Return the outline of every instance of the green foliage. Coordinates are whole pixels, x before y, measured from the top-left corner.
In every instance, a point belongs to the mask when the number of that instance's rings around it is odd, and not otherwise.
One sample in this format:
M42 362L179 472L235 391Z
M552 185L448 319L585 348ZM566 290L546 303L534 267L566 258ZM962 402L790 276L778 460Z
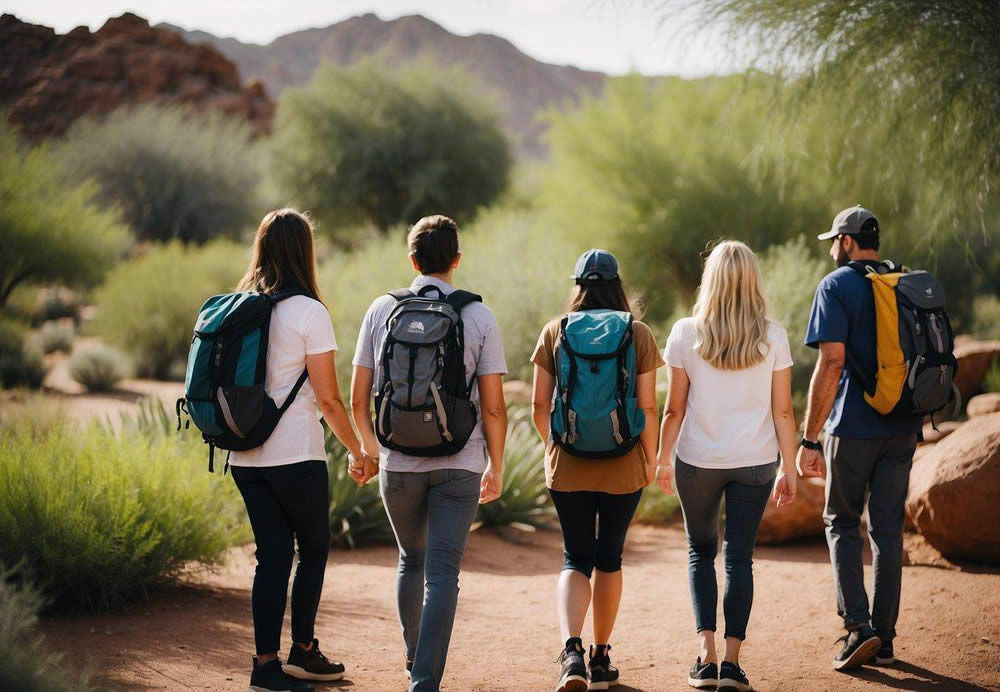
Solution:
M505 450L505 465L503 489L499 498L491 503L480 505L477 520L483 527L508 527L531 530L537 527L551 528L555 512L546 489L544 460L545 450L533 427L529 409L525 407L511 408Z
M347 451L332 434L328 428L324 428L329 472L331 541L334 548L353 549L369 545L390 544L394 543L394 535L381 500L378 481L374 479L360 488L354 482L348 472Z
M204 447L194 434L168 433L159 416L121 426L119 434L98 423L80 427L65 419L11 418L0 429L0 562L12 564L20 561L59 608L105 608L146 593L148 587L174 579L188 564L219 565L227 548L247 537L242 501L231 481L206 476Z
M90 686L85 675L70 672L72 666L61 656L44 647L43 640L34 632L38 622L38 614L44 604L44 599L40 593L17 577L16 571L0 567L0 689L21 692L97 692L97 688Z
M45 147L28 148L20 145L16 133L0 115L0 248L0 307L4 304L18 285L62 282L73 285L87 285L98 281L117 257L127 241L127 231L113 211L100 206L96 199L96 188L91 182L65 182L57 163Z
M665 495L654 482L644 489L635 516L635 520L648 523L660 523L672 521L681 507L676 492L671 495Z
M36 390L40 387L47 371L40 350L27 344L27 332L24 327L12 321L0 319L0 386L7 388L23 386Z
M186 247L177 242L149 248L146 254L118 265L109 275L106 283L95 292L95 302L98 309L94 327L97 334L130 355L140 375L165 378L183 370L191 340L192 331L200 306L212 295L232 291L246 267L248 249L226 242L219 241L200 248Z
M75 335L75 331L72 325L52 321L43 323L37 337L38 344L44 354L48 354L60 351L66 353L71 351Z
M69 318L77 326L80 321L80 307L77 296L73 292L60 287L50 287L40 291L37 297L37 303L32 310L30 317L32 324L36 326L44 324L46 322Z
M103 392L112 390L120 381L129 376L129 369L124 354L112 347L101 344L91 344L77 349L73 354L69 363L70 376L89 391Z
M985 339L1000 339L1000 297L993 295L986 295L975 298L973 310L974 317L971 327L972 334L978 338Z
M412 223L426 214L445 213L463 223L473 217L479 208L489 205L506 190L512 162L509 145L495 115L460 72L423 67L408 67L391 74L368 62L349 68L322 67L307 88L286 90L281 101L276 122L273 161L277 180L291 199L313 211L331 230L366 222L383 231L395 224Z
M793 393L806 393L816 359L816 351L803 343L815 290L821 279L834 268L831 262L809 254L810 241L803 235L782 245L773 247L761 257L761 270L765 283L765 289L770 317L784 326L788 336L793 360L792 381Z
M144 105L119 109L101 120L81 119L71 127L58 151L70 177L75 179L94 178L99 184L102 202L109 205L117 205L139 239L161 241L176 239L201 243L221 235L234 236L254 222L260 211L256 193L261 168L258 154L251 143L249 126L217 115L199 114L184 108L160 108Z
M987 392L1000 392L1000 360L994 359L983 381L983 389Z
M550 114L550 140L554 163L545 184L543 202L555 224L590 243L605 246L621 256L624 278L641 288L652 319L658 321L670 315L673 303L689 303L701 278L701 255L712 242L722 237L743 240L758 250L787 239L799 228L817 228L828 222L826 207L811 196L804 181L784 174L795 161L763 145L759 136L767 121L768 102L774 85L765 76L750 75L692 81L666 77L653 84L638 75L609 80L602 100L586 99L576 112Z

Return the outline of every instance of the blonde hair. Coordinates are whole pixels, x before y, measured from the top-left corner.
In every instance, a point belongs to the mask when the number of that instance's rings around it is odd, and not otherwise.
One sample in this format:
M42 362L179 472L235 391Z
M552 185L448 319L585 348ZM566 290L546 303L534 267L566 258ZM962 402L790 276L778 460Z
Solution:
M719 369L738 370L750 367L763 360L769 349L767 338L767 309L757 257L746 244L736 241L725 241L716 246L710 254L705 264L694 310L696 332L695 351L707 362Z

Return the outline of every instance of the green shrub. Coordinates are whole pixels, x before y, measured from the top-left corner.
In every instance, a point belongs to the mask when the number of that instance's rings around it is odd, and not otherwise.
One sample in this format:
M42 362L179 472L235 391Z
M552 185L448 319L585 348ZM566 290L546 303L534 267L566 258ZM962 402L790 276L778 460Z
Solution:
M177 242L162 246L151 247L145 255L122 263L110 273L105 284L96 291L95 300L97 308L94 329L99 337L130 355L139 375L165 378L183 368L191 341L192 331L200 306L210 296L232 290L246 268L248 249L226 242L216 242L200 248L186 247Z
M38 591L23 582L13 571L0 567L0 689L21 692L96 692L97 688L90 686L87 681L88 675L71 672L71 665L63 656L55 654L43 644L43 640L35 632L38 620L37 614L43 607L44 599Z
M983 389L987 392L1000 392L1000 359L994 359L983 381Z
M374 479L360 488L354 482L348 472L347 451L332 434L328 428L324 427L329 472L331 541L335 548L352 549L369 545L394 544L394 535L380 496L378 480Z
M306 88L287 90L282 98L276 120L273 161L276 177L290 199L314 212L332 231L367 223L384 232L392 225L410 223L427 214L447 213L462 223L472 218L479 209L495 202L507 187L512 161L507 140L495 113L462 73L426 66L408 67L390 74L370 62L346 68L322 67Z
M810 378L816 362L816 351L803 343L814 293L819 281L833 269L831 262L818 257L810 252L810 243L803 235L782 245L773 247L761 256L761 269L764 279L770 317L783 325L787 332L793 360L793 393L803 395L807 392Z
M0 116L0 258L0 306L4 305L16 287L59 282L74 285L89 285L100 280L106 270L118 257L128 240L128 232L116 213L97 202L95 186L89 181L81 183L79 178L67 182L61 179L63 172L45 147L26 148L19 143L16 131Z
M129 375L129 368L124 355L116 349L102 344L93 344L80 348L74 352L69 363L70 374L75 381L82 385L89 391L109 391Z
M213 565L220 563L227 548L248 538L241 498L229 479L206 476L204 447L193 433L177 435L152 418L154 425L125 424L119 433L96 423L79 427L63 417L52 422L7 421L0 430L0 562L11 564L21 561L58 608L104 608L144 594L149 587L175 579L191 562Z
M649 523L660 523L667 522L675 518L680 508L679 500L676 491L671 495L665 495L659 488L655 482L644 488L640 502L635 515L637 521Z
M508 527L531 530L537 527L552 528L555 512L546 489L544 456L545 450L534 429L528 407L511 408L505 451L505 464L504 483L500 498L490 503L479 506L477 521L480 525L493 528Z
M39 389L47 372L41 353L38 349L27 344L27 330L15 322L0 319L0 387L9 388L24 386L33 389Z
M37 339L38 344L43 353L48 354L60 351L66 353L71 351L75 335L75 331L71 324L61 323L50 321L43 324L38 334Z
M260 211L256 192L261 169L258 153L251 143L248 125L216 115L197 114L186 108L161 108L146 105L119 109L101 120L81 119L71 127L58 151L68 175L75 179L93 178L99 185L104 204L119 206L138 239L162 241L176 239L201 243L219 236L234 236L254 222Z
M975 298L973 306L973 315L972 334L978 338L985 339L1000 339L1000 297L993 295L983 295Z

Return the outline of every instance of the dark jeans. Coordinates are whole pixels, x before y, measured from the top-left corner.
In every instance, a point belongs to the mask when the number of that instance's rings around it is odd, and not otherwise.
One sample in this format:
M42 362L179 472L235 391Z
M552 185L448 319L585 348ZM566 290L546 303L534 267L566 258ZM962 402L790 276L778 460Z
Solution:
M395 472L382 469L379 476L381 493L399 548L397 603L407 656L413 657L410 691L435 692L439 689L445 666L459 593L458 576L470 529L478 507L481 474L459 469L443 469L425 472Z
M317 460L272 467L231 467L233 478L244 499L255 539L257 564L253 583L252 606L257 654L279 652L281 630L294 551L293 540L298 546L299 559L292 588L292 641L306 643L313 642L315 619L321 594L330 542L328 473L326 462Z
M641 490L625 494L615 494L593 491L580 491L566 492L549 489L550 494L559 518L564 544L564 570L571 569L581 572L589 579L595 567L602 572L615 572L621 569L622 554L627 531L642 494Z
M676 458L675 480L684 518L689 550L689 581L697 631L710 630L715 632L718 591L714 562L717 553L721 502L725 500L725 523L723 549L726 577L723 607L726 627L725 636L745 639L753 598L752 556L760 522L771 492L778 468L778 462L730 469L712 469L692 466Z
M824 516L837 596L838 612L848 629L870 622L879 637L888 643L895 637L900 598L902 569L904 510L916 440L915 434L881 439L860 439L832 436L826 438L825 455L827 463L826 502ZM860 520L865 504L866 489L868 494L869 534L873 558L874 587L871 613L864 582Z

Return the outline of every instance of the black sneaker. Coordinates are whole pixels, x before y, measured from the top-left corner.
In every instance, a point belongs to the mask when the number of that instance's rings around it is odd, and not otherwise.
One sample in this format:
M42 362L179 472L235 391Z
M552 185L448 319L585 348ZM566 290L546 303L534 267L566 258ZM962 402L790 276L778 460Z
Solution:
M718 682L718 666L714 663L703 663L699 655L689 672L688 683L691 686L700 689L716 689Z
M727 661L723 661L719 669L718 692L750 692L752 688L744 671L736 664Z
M289 653L287 662L283 665L283 669L286 674L299 679L325 681L334 681L343 678L345 670L343 663L330 661L319 649L319 639L314 639L312 648L307 651L297 644L293 644Z
M258 664L257 657L253 657L254 664L249 685L247 692L313 692L313 687L305 683L290 677L283 672L280 660L275 659L266 663Z
M588 689L587 668L584 662L582 640L578 637L571 637L567 641L564 649L557 660L561 665L561 671L555 692L582 692Z
M589 652L589 663L588 668L589 690L605 690L618 684L619 671L611 665L609 653L611 645L591 645Z
M883 643L871 661L872 664L879 666L886 666L894 664L896 661L892 641L884 642Z
M408 680L412 678L412 671L413 663L414 659L411 657L404 654L405 664L405 674Z
M838 652L833 661L833 669L838 670L844 670L858 667L870 661L881 647L881 641L874 633L870 626L864 625L859 629L851 631L836 641L844 643L842 649Z

